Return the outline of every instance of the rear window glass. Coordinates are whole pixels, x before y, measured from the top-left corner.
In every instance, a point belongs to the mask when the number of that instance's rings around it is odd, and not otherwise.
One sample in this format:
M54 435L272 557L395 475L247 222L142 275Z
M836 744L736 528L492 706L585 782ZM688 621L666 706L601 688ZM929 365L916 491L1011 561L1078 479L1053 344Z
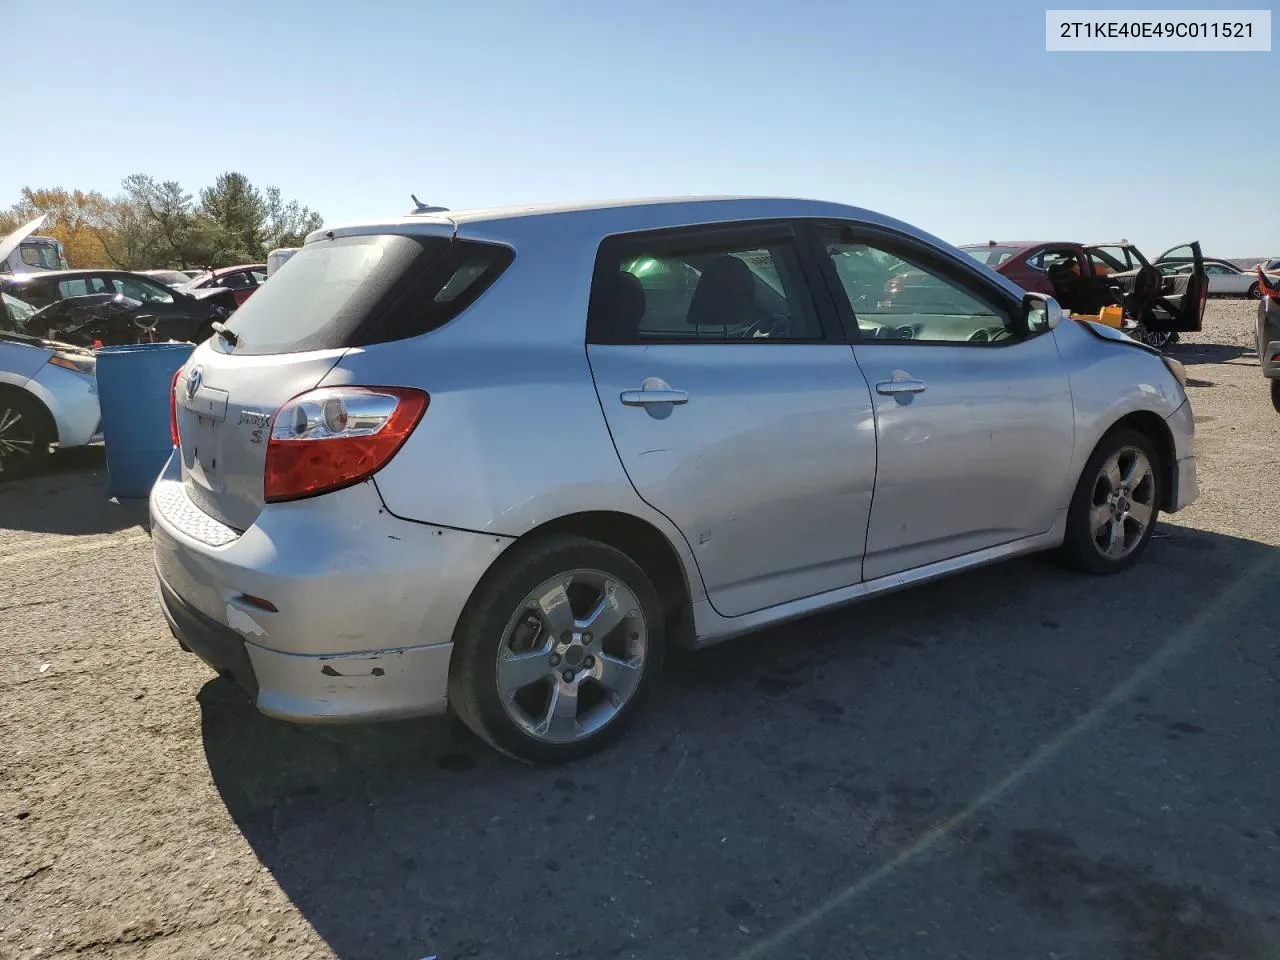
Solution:
M966 246L958 248L980 262L992 267L1001 266L1015 255L1018 248L1014 247L988 246Z
M445 238L383 234L321 240L306 245L286 262L229 319L225 325L240 338L234 347L215 337L215 348L238 354L268 354L357 346L414 336L434 328L463 310L509 263L512 255L506 247L455 241Z

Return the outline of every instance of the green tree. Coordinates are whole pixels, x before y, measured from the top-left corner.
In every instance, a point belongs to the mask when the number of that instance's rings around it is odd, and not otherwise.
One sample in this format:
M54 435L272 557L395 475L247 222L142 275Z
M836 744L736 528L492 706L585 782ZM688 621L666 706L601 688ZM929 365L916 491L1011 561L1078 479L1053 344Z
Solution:
M245 262L262 262L273 247L299 245L308 233L324 225L320 215L295 200L286 201L278 187L268 186L258 190L243 173L227 172L218 177L213 186L199 191L199 202L176 181L162 181L141 173L124 178L121 195L111 199L95 192L24 188L20 201L0 214L0 236L43 213L51 215L41 232L63 241L71 267L115 266L132 270L159 267L216 267Z

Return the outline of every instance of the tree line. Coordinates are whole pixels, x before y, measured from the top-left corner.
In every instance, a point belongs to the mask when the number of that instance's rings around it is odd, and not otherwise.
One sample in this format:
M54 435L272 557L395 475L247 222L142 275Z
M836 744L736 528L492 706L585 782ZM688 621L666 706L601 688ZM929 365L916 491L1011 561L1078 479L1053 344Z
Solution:
M100 192L49 188L23 188L20 201L0 212L0 237L42 214L50 215L37 234L54 237L62 243L71 268L108 267L130 270L157 268L208 268L263 261L272 248L300 245L307 234L323 225L322 216L295 200L285 200L277 186L255 187L244 174L229 171L217 177L214 184L191 195L176 181L161 181L142 173L125 177L120 195L109 197Z

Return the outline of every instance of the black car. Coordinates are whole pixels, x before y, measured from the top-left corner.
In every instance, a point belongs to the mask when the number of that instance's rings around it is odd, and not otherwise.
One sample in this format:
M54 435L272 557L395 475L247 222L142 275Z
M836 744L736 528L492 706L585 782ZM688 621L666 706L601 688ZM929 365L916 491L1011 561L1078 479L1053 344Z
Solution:
M149 277L127 271L90 269L86 270L52 271L0 277L0 289L38 309L45 308L63 301L106 294L105 300L116 296L142 303L141 313L154 319L154 336L156 340L179 340L201 342L213 334L211 323L227 317L235 307L234 301L225 291L211 290L208 295L177 291Z

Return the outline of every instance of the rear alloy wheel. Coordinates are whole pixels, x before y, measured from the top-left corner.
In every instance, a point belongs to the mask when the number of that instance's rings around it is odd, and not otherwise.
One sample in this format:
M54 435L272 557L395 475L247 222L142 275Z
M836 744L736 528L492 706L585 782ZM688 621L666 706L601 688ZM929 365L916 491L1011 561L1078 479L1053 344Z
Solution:
M1259 282L1255 282L1248 288L1247 296L1251 299L1261 299L1261 292Z
M1175 335L1168 332L1153 332L1148 330L1145 325L1139 324L1132 335L1141 342L1158 350L1162 350L1175 339Z
M503 752L527 762L554 763L576 759L598 749L619 736L657 678L665 640L660 604L648 576L626 555L604 544L576 537L558 536L527 547L515 546L478 590L457 628L448 699L458 714L477 734Z
M0 392L0 480L16 479L29 474L38 468L48 455L53 438L50 434L43 411L35 402L20 394L7 392Z
M1062 551L1067 564L1085 572L1103 574L1118 572L1132 565L1146 548L1158 517L1161 492L1159 461L1150 442L1144 435L1131 430L1116 430L1106 436L1092 456L1079 481L1068 512L1067 529Z

